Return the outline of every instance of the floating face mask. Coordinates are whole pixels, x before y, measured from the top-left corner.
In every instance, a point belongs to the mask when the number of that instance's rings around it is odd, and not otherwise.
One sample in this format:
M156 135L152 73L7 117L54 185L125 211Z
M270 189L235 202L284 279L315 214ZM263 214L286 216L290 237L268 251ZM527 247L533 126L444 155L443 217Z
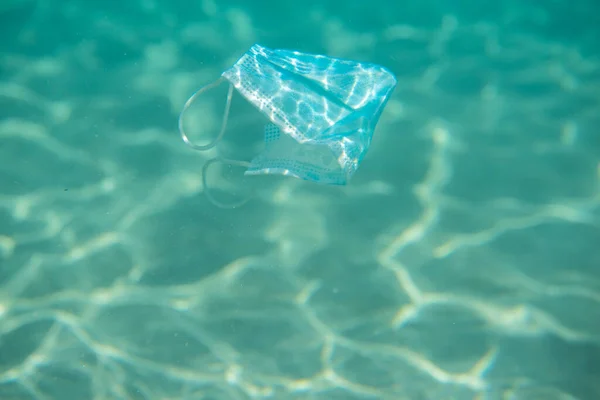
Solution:
M225 206L210 196L206 183L206 170L215 160L246 167L245 175L270 174L286 175L323 184L344 185L355 172L368 150L376 124L396 84L396 79L390 71L378 65L286 50L274 50L255 44L230 68L224 72L218 80L200 89L189 98L180 114L179 129L184 142L198 150L207 150L215 146L222 138L226 130L232 94L236 90L271 121L265 128L265 149L249 162L223 159L210 160L203 169L203 178L206 193L214 204ZM220 84L225 80L230 83L221 129L216 139L212 142L203 146L191 143L183 129L183 115L198 95Z

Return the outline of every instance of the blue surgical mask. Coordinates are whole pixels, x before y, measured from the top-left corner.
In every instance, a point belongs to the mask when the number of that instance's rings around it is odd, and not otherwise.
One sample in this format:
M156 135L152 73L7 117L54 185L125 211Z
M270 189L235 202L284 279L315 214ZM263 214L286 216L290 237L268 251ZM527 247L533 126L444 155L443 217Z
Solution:
M264 129L265 146L263 151L254 157L250 162L235 160L218 159L210 160L203 170L204 191L215 205L230 207L240 204L223 205L211 197L206 184L206 172L208 165L218 161L246 167L245 175L276 174L290 176L322 184L345 185L358 168L370 145L374 129L385 106L397 83L394 75L383 67L373 64L287 50L274 50L255 44L230 68L223 72L218 80L200 89L188 99L179 117L179 129L184 142L197 150L207 150L216 146L225 133L234 89L271 121ZM207 145L201 146L191 142L183 129L183 116L197 96L225 81L230 83L221 129L216 139Z

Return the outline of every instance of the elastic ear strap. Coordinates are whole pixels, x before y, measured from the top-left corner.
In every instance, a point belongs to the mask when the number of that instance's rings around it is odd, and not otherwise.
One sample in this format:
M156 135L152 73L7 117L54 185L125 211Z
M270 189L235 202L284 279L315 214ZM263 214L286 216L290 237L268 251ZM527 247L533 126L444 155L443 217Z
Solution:
M224 112L220 131L217 137L211 142L205 145L199 145L192 143L186 134L183 125L183 118L185 113L199 95L217 86L223 82L224 78L222 77L216 81L201 88L192 95L186 102L179 116L178 126L181 137L185 143L195 150L204 151L208 150L216 146L220 141L225 133L230 109L233 90L233 85L230 84L227 96L226 105Z
M220 162L231 165L236 165L248 168L251 163L244 161L219 158L214 158L207 161L204 165L202 171L202 178L203 190L205 195L210 202L214 205L220 208L226 209L230 209L239 207L243 205L250 200L250 198L244 199L237 202L233 202L228 204L222 202L218 200L212 195L211 190L207 183L207 172L210 165L216 162Z

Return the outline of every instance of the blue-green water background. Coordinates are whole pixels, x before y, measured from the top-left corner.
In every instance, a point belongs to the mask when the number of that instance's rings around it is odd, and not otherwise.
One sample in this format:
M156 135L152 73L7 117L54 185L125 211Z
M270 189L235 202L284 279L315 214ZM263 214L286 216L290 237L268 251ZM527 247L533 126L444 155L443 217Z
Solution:
M93 1L3 0L0 11L0 399L348 399L600 399L600 9L594 1L263 1ZM378 125L371 148L350 186L339 188L322 187L291 179L244 180L258 195L245 206L231 211L214 208L202 194L201 167L215 153L201 154L187 148L176 133L177 114L191 92L215 79L254 43L379 63L395 73L399 83ZM259 131L232 108L232 127L219 152L260 152ZM221 110L208 98L194 121L198 131L217 132ZM228 192L235 189L241 171L225 170L211 181Z

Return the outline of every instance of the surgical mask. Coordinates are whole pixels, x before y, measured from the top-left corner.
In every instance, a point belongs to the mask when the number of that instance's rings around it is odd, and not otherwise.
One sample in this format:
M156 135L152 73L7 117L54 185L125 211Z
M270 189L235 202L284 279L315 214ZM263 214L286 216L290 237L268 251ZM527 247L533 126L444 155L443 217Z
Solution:
M245 175L279 174L327 185L345 185L357 170L370 145L375 127L384 108L397 83L395 76L387 69L378 65L289 50L271 49L255 44L230 68L223 72L219 79L201 88L186 101L179 118L179 131L185 143L197 150L204 151L215 147L224 136L230 115L231 100L234 89L271 121L264 127L264 149L249 162L219 158L213 159L206 163L202 173L205 193L214 204L221 207L236 207L246 202L223 204L212 196L206 182L207 168L216 161L246 167ZM191 142L183 127L184 114L198 96L224 82L229 82L229 88L221 128L217 137L208 145L199 145Z

